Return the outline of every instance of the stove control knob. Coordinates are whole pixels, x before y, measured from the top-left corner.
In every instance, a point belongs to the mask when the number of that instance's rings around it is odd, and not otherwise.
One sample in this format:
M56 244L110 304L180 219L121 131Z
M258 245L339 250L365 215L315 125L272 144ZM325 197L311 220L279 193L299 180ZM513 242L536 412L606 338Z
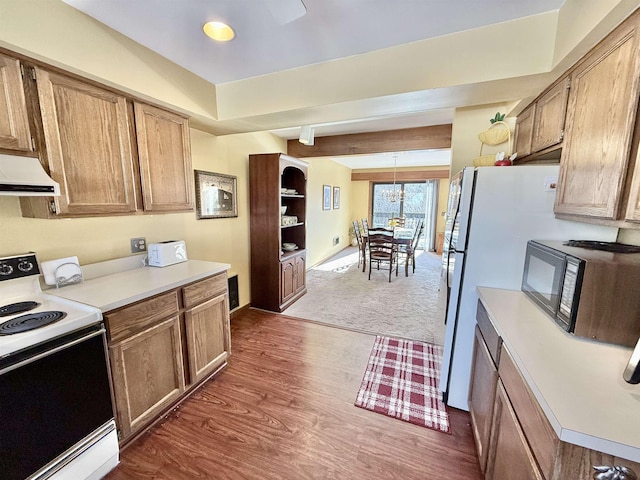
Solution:
M6 263L0 263L0 275L6 276L11 274L13 271L13 267L10 265Z
M17 266L18 270L22 272L28 272L34 268L34 267L33 263L32 263L27 260L22 260L24 261L19 262Z

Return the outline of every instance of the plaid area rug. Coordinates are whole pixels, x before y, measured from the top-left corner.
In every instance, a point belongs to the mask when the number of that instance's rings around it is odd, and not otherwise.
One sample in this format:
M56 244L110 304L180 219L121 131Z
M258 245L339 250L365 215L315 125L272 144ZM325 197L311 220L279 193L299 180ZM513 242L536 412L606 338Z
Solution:
M442 347L426 343L377 336L368 363L366 371L355 404L356 406L422 426L443 432L450 433L449 419L438 386L442 355Z

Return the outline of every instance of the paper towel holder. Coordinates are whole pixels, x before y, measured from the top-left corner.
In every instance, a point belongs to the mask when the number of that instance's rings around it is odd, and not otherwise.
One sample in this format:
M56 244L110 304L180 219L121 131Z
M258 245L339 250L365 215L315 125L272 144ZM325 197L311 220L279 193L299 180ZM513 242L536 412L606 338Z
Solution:
M60 288L61 286L65 286L75 284L83 283L84 281L82 270L80 266L76 263L72 262L68 262L61 264L56 268L54 273L55 281L56 288ZM75 266L77 269L77 273L74 273L66 277L60 275L60 269L66 266Z

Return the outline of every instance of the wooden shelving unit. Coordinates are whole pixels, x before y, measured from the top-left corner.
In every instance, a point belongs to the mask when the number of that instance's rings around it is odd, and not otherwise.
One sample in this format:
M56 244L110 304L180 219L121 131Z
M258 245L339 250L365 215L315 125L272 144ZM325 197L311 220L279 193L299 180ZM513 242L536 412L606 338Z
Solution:
M304 161L279 153L257 154L249 156L250 180L250 226L251 260L251 306L277 312L281 312L306 293L306 191L308 164ZM297 217L297 223L282 226L280 206L287 206L286 215ZM295 243L299 249L292 251L284 251L282 247L283 243ZM282 193L282 189L295 190L296 193Z

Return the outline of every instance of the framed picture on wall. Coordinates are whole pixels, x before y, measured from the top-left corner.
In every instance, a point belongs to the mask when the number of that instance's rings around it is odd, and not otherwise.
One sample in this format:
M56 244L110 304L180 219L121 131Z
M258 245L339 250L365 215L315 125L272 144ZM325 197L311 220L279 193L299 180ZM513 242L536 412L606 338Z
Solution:
M333 187L333 209L339 209L340 207L340 187Z
M323 210L330 210L331 208L331 186L329 185L323 185Z
M237 217L237 177L233 176L198 170L194 170L195 176L196 204L197 219Z

